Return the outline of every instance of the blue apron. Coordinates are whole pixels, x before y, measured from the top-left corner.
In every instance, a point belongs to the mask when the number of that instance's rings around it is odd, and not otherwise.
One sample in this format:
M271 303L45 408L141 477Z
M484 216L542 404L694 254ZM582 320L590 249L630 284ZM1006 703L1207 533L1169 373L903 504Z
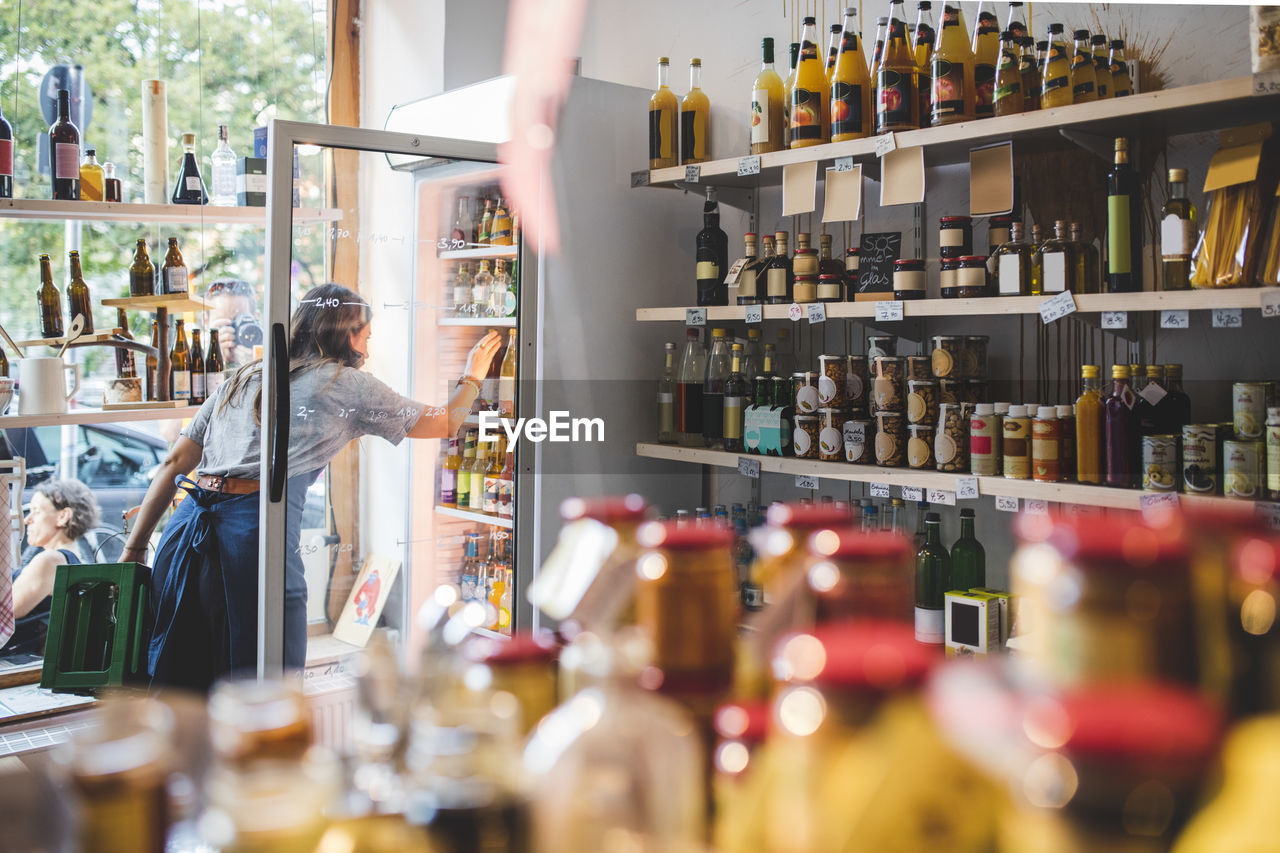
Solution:
M259 493L235 495L204 489L181 475L176 484L188 494L166 524L154 561L149 602L152 630L147 655L147 670L153 687L170 686L206 691L221 676L256 674L258 605ZM302 513L307 489L320 473L316 471L289 479L286 515L286 543L290 543L285 560L284 659L286 669L301 669L306 659L306 583L299 547Z

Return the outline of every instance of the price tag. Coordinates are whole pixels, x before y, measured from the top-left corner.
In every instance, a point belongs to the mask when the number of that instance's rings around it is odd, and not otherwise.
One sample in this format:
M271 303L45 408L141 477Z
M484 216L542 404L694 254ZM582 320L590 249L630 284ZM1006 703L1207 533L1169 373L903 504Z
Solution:
M1262 292L1260 303L1262 317L1269 319L1280 319L1280 288L1268 288Z
M685 167L685 182L690 183L698 183L700 180L700 165L689 165Z
M874 498L883 498L888 499L890 495L890 488L888 484L878 483L870 483L870 496Z
M706 322L706 308L690 308L686 310L686 326L705 326Z
M1256 504L1256 511L1265 521L1270 528L1276 530L1280 530L1280 503L1260 502Z
M760 172L760 157L757 155L750 156L739 158L737 166L737 176L743 176L758 175Z
M854 168L854 158L851 156L834 158L834 172L851 172Z
M823 303L809 303L806 306L808 320L811 325L825 322L827 318L825 304Z
M1043 500L1036 500L1028 499L1025 504L1025 510L1028 514L1037 515L1048 515L1048 502Z
M877 322L894 322L903 320L904 314L903 312L904 308L903 302L898 300L884 300L875 302L875 318Z
M1253 94L1256 96L1261 96L1273 94L1280 94L1280 69L1274 69L1269 71L1253 73Z
M953 506L956 504L957 496L955 492L936 489L929 489L927 499L932 504L937 504L949 506Z
M1189 329L1189 312L1186 310L1165 310L1161 312L1160 328L1165 329Z
M1111 312L1101 312L1101 327L1104 329L1127 329L1127 312L1121 311L1115 311Z
M793 302L788 309L788 316L791 321L796 322L800 321L805 315L804 309L798 304Z
M924 500L924 489L916 487L902 486L902 496L903 500L917 502Z
M745 308L745 322L749 324L760 324L763 320L763 305L747 305Z
M1179 503L1177 493L1165 493L1147 494L1141 495L1139 503L1141 511L1145 514L1160 514L1171 509L1176 509Z
M1225 308L1212 310L1212 324L1213 328L1242 328L1242 309L1238 308Z
M736 285L742 271L745 267L749 259L744 257L736 260L730 267L724 281L724 285L731 286Z
M975 477L959 477L956 482L956 498L960 500L975 500L979 498L980 492L978 479Z
M1043 324L1047 325L1078 311L1071 291L1065 291L1041 302L1039 308Z
M650 179L650 174L648 170L641 170L639 171L633 171L630 176L630 185L632 188L648 186Z
M1157 382L1149 382L1138 394L1151 405L1155 406L1167 396L1167 391Z
M814 475L796 475L795 480L795 486L804 489L817 489L819 486L819 478Z
M888 132L876 138L875 147L875 153L876 157L881 158L887 154L897 149L895 134L892 132Z
M1005 512L1018 512L1020 507L1020 502L1017 497L1003 496L997 496L995 500L997 510Z
M754 479L759 479L761 469L759 460L746 457L739 457L738 462L738 474Z

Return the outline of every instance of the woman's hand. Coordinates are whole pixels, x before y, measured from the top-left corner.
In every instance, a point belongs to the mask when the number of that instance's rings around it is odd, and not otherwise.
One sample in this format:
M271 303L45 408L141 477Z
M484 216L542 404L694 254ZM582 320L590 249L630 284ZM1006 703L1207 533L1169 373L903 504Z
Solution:
M488 373L495 355L501 346L502 338L496 331L490 331L472 348L468 355L464 375L478 383L482 381Z
M145 564L146 556L146 548L125 547L121 551L120 562L133 562Z

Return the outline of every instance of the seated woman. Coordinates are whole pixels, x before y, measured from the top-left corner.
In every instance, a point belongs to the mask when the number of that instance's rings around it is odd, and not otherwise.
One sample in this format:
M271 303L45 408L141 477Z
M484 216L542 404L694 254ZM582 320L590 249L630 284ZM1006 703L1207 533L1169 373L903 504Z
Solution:
M31 545L43 549L25 566L13 574L13 601L16 626L13 635L0 653L6 656L21 654L43 655L45 645L56 567L65 564L79 564L81 560L75 550L75 541L99 523L99 507L91 490L78 479L47 481L36 487L26 520L27 538Z

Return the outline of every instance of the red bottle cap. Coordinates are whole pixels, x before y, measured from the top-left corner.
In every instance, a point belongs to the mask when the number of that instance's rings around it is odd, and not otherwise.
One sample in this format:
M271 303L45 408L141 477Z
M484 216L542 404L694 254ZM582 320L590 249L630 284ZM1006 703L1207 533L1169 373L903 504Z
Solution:
M674 521L652 521L644 524L639 528L636 535L637 541L642 547L672 550L706 550L731 547L733 540L733 531L724 525L710 524L699 525L687 524L678 524Z
M563 501L560 508L560 514L565 521L572 521L584 518L591 518L607 524L622 522L637 522L644 519L648 506L646 500L638 494L630 494L623 496L609 496L597 498L569 498Z
M916 641L913 626L902 623L872 620L819 626L810 634L790 635L779 642L774 657L774 671L785 681L812 681L818 685L886 692L920 685L936 663L942 659L934 649Z
M913 556L910 541L900 534L889 531L864 532L853 530L820 530L809 536L808 549L813 555L838 559L859 559L880 561L897 560L907 561Z
M806 505L792 503L771 505L766 512L766 522L772 526L783 526L805 530L824 528L847 528L853 523L850 508L838 508L833 504L812 504Z

